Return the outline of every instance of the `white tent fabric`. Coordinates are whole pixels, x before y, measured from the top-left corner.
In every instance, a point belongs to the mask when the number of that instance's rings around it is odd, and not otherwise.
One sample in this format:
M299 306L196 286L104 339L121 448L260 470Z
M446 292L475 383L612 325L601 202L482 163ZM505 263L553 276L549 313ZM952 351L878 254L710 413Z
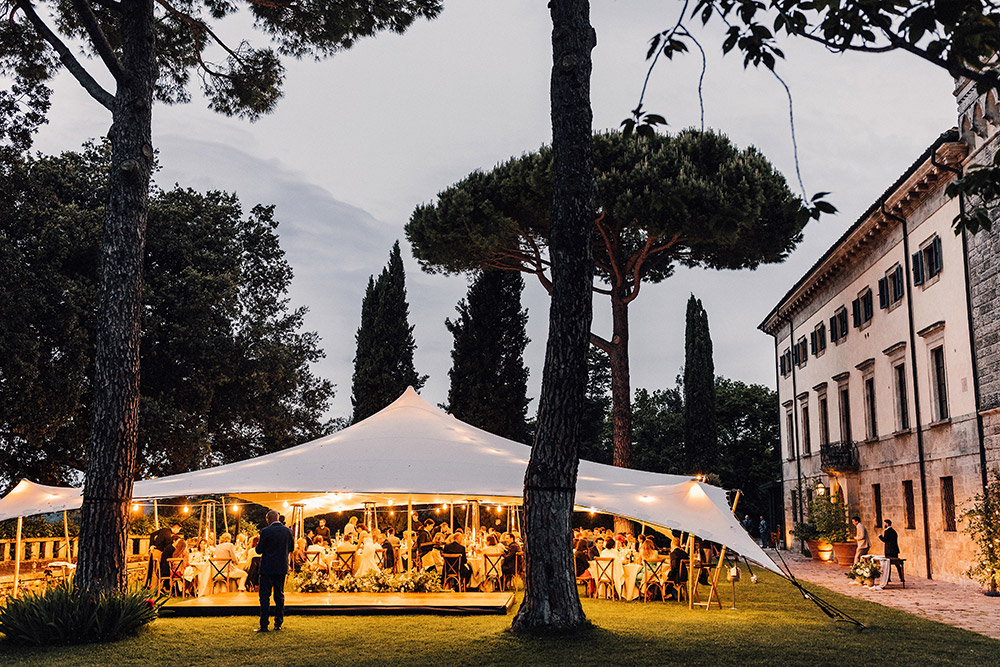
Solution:
M520 504L530 448L465 424L421 399L411 387L398 400L370 418L337 433L287 449L240 462L134 483L133 500L199 495L226 494L282 510L296 503L303 503L305 516L362 507L365 502L387 505L463 502L474 499L485 503ZM631 518L657 528L684 531L723 545L780 574L780 570L739 524L728 505L726 491L687 477L646 472L580 461L575 503L578 509L610 513ZM82 489L44 486L24 480L0 501L0 519L79 508L82 501Z

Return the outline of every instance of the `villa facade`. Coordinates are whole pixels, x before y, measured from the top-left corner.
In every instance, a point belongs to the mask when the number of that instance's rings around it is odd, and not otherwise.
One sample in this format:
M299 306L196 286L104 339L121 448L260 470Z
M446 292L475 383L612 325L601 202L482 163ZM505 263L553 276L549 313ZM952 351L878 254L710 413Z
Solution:
M956 235L951 224L965 202L947 196L944 189L970 164L991 161L997 145L1000 114L994 96L980 97L973 86L962 82L956 89L961 129L944 132L850 228L788 292L759 327L774 338L781 419L785 543L791 545L793 524L803 520L815 493L838 493L869 528L874 552L881 552L876 536L883 519L892 519L909 574L962 582L975 550L970 538L962 532L961 513L972 497L983 490L987 470L1000 465L1000 236L996 231Z

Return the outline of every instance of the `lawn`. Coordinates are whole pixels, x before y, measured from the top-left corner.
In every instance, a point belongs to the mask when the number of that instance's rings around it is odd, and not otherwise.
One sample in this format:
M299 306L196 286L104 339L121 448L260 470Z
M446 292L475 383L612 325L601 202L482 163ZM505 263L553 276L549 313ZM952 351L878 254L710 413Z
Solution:
M979 635L815 587L824 597L867 625L863 631L831 621L787 583L765 572L756 586L745 579L738 587L738 610L692 610L677 604L584 600L584 608L594 627L573 637L518 638L507 631L512 616L454 617L433 616L357 617L346 616L288 617L282 633L253 634L254 617L160 619L134 638L113 644L63 648L24 649L0 643L0 665L212 665L385 665L412 667L416 665L600 665L607 667L681 663L723 665L854 665L999 664L1000 642ZM728 589L724 590L724 608L731 604Z

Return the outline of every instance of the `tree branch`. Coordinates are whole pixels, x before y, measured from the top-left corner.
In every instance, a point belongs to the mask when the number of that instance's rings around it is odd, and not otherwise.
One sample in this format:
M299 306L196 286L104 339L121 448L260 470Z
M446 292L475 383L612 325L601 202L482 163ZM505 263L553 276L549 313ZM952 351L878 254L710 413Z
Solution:
M111 112L113 110L114 96L102 87L79 62L69 49L35 12L28 0L17 0L17 7L21 9L40 37L53 48L66 68L89 94L99 103Z
M117 14L121 14L122 9L120 3L113 0L91 0L96 4L101 6Z
M87 0L73 0L73 4L83 25L87 32L96 51L116 81L121 82L125 75L124 69L102 29L98 20Z
M609 354L613 351L614 345L609 341L593 333L590 333L590 340L591 344Z

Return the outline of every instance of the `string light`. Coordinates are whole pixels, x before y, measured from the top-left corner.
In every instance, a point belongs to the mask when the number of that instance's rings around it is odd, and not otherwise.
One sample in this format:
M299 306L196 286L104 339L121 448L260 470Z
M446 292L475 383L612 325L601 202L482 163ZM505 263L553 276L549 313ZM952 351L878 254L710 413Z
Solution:
M239 507L237 504L233 504L232 507L232 511L235 513L239 511Z
M189 511L189 507L186 505L184 505L182 509L183 513L187 514Z
M139 507L139 505L137 504L133 504L132 506L132 510L133 512L138 511Z

